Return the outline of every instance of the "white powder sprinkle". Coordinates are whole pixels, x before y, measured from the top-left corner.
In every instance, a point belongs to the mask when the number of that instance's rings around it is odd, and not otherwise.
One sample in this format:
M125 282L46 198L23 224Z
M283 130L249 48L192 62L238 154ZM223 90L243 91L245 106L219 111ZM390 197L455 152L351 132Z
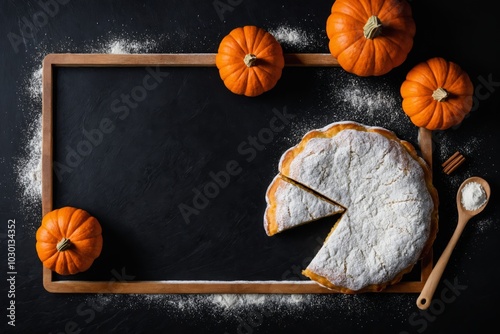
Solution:
M472 229L474 232L486 234L485 232L490 232L493 228L498 228L498 224L497 223L496 225L492 218L487 218L489 219L480 219L475 222L467 229Z
M232 316L237 312L251 308L281 309L291 311L295 309L299 309L307 305L311 306L319 303L320 301L316 299L314 295L290 294L204 294L200 295L194 294L132 294L128 295L112 294L98 294L87 297L89 303L97 304L101 306L118 305L123 309L143 309L146 307L151 307L160 310L164 310L168 309L174 313L181 312L180 314L184 314L188 312L197 313L201 310L211 310L212 312L221 313L228 317Z
M18 177L17 181L20 187L20 197L25 211L33 215L37 214L38 210L33 204L39 203L41 200L41 191L42 187L41 182L41 144L42 140L41 121L41 117L36 117L28 128L30 135L24 147L23 155L15 160L15 169Z
M27 84L26 88L28 92L28 96L32 99L32 101L37 103L41 103L42 97L43 86L42 83L42 74L43 68L41 64L31 75L27 83Z
M468 136L464 142L463 137L459 136L456 139L452 132L459 131L460 127L453 128L443 131L433 131L433 140L441 149L438 156L436 158L440 159L440 161L444 162L459 148L460 151L465 157L473 155L482 148L483 139L479 137L472 136Z
M462 195L461 202L464 208L469 211L473 211L478 209L482 207L486 202L487 198L486 193L483 187L477 182L468 182L462 189L461 193Z
M300 50L304 49L312 43L312 39L308 36L306 32L300 29L287 26L278 26L280 27L269 29L268 32L273 35L280 44L297 48Z
M243 305L260 305L265 302L266 296L264 295L249 295L227 294L220 294L218 295L212 295L210 298L212 303L225 309L236 307Z
M115 54L122 54L143 53L147 53L156 46L156 42L150 39L146 39L142 41L132 40L125 38L120 38L118 39L114 39L109 42L102 48L102 52L106 53Z
M29 120L23 141L22 154L14 159L14 170L17 176L18 192L18 196L28 220L36 221L41 212L41 160L42 128L41 112L42 96L42 69L41 60L36 66L21 82L21 93L22 100L19 107L27 116ZM38 224L31 224L28 228L33 232L38 226Z
M126 51L126 45L124 45L123 41L114 41L110 46L109 53L116 54L123 54L128 53L130 52Z
M300 319L306 315L309 320L328 314L335 313L345 321L353 323L359 328L368 328L371 324L366 322L365 317L381 307L378 301L369 295L321 294L307 294L303 295L287 294L230 295L194 294L95 294L85 298L87 305L94 305L97 310L108 309L116 309L122 311L146 310L153 313L190 322L201 321L207 316L213 319L217 319L221 326L225 326L225 332L262 332L270 323L287 326L290 317ZM400 305L397 311L392 306L387 306L387 310L402 329L409 329L408 320L415 311L414 296L410 294L384 294L384 305Z
M310 299L310 295L304 295L288 294L284 295L280 294L217 294L213 295L209 295L208 301L213 304L224 309L229 309L242 308L250 306L261 306L267 303L275 303L284 304L292 306L306 302Z
M355 113L359 116L361 112L367 117L375 119L382 117L390 122L394 121L401 117L402 113L400 98L394 94L393 87L382 81L376 85L367 85L361 78L349 76L341 83L337 83L338 86L333 90L333 94L336 99L344 104L344 108L351 110L351 113Z

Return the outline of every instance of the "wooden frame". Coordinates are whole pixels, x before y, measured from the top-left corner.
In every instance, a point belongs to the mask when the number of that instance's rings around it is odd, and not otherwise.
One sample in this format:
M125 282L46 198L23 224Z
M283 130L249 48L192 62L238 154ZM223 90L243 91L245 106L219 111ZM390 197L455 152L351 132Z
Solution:
M215 53L203 53L201 54L60 54L48 54L43 61L42 129L42 210L43 216L53 209L53 93L53 67L133 67L158 66L169 67L210 67L215 66ZM53 280L53 272L43 266L43 285L47 291L57 293L237 293L309 293L320 294L337 293L320 286L314 281L161 281L61 281ZM386 288L381 292L396 293L420 293L433 267L432 251L421 262L421 281L404 281ZM285 66L294 66L327 67L339 66L338 61L329 54L307 54L285 54ZM431 165L432 161L432 146L431 133L424 129L420 129L419 136L419 143L423 158Z

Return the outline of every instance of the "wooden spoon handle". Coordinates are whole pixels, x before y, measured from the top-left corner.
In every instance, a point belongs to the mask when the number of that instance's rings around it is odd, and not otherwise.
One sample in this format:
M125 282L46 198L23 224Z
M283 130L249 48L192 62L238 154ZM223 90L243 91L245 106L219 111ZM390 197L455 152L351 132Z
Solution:
M430 305L435 291L440 281L442 275L445 269L451 255L466 224L467 223L463 219L459 219L459 222L448 244L434 267L425 284L417 300L417 306L419 309L426 310Z

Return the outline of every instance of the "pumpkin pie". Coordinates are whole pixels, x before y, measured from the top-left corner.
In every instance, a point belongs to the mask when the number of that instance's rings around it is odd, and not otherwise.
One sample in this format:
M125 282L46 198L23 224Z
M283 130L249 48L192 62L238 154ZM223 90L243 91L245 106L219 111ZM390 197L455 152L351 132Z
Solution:
M279 174L270 185L266 198L267 206L264 220L266 231L278 233L336 212L341 214L322 246L307 267L303 270L303 274L326 288L343 293L356 293L370 291L380 291L400 281L431 248L436 236L438 219L438 193L433 185L429 167L409 142L400 139L391 131L381 127L369 126L355 122L346 121L333 123L321 129L308 132L299 143L285 152L279 161ZM288 182L279 196L273 189L283 182ZM305 193L319 198L314 200ZM318 206L309 206L315 202Z

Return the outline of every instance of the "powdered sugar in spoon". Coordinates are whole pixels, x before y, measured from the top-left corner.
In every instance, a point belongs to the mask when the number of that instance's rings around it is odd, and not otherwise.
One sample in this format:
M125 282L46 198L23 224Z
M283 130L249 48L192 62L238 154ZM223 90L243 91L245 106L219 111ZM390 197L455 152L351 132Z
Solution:
M431 305L432 298L454 248L468 221L473 217L483 211L489 200L491 191L488 182L482 178L477 176L466 179L458 189L456 200L458 213L458 221L457 226L447 246L441 255L428 278L417 300L417 307L423 310L427 309ZM467 193L463 190L467 185Z

